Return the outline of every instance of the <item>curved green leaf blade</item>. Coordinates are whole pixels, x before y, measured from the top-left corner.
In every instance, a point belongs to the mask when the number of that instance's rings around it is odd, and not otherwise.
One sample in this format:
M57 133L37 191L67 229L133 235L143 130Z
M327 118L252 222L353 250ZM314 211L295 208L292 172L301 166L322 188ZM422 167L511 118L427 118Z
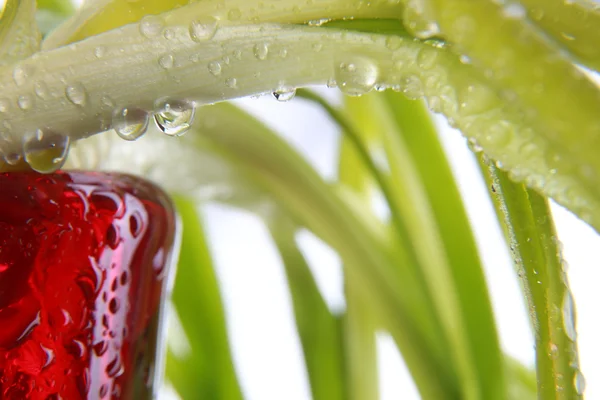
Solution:
M347 383L345 375L342 328L342 318L332 314L320 293L309 267L303 255L297 247L294 236L296 226L287 216L279 214L268 223L271 235L283 261L292 297L296 325L302 345L312 393L314 400L343 400L348 398L345 388Z
M578 357L576 341L575 316L573 301L563 266L556 235L547 199L519 184L512 182L505 173L497 169L494 162L480 155L480 162L485 176L492 190L492 195L499 218L506 228L505 232L529 305L531 322L535 333L536 347L536 365L539 397L545 399L582 399L581 387L577 384L582 378L578 366Z
M167 358L167 376L183 399L203 399L242 400L242 395L233 366L228 341L223 307L211 258L195 202L182 197L175 197L176 206L183 223L183 234L177 274L172 299L191 347L191 352L180 359L170 352Z

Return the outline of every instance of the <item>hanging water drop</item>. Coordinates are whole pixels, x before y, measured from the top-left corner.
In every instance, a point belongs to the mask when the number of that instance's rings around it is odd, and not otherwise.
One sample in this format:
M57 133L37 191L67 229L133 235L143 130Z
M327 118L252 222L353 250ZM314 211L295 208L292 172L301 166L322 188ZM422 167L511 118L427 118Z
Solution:
M195 108L190 104L186 102L166 100L161 100L156 103L157 112L154 115L154 120L158 128L164 133L170 136L180 136L186 133L190 128L195 116Z
M286 102L292 100L295 96L296 92L296 88L289 88L283 87L285 88L280 88L272 93L273 96L277 101L282 102Z
M152 38L158 36L162 31L164 27L164 20L160 17L152 15L147 16L143 17L139 24L140 33L144 36L148 38Z
M47 130L38 129L34 132L31 132L24 135L23 144L23 152L25 160L33 170L42 173L51 173L61 168L65 161L68 153L70 140L68 136L63 135Z
M196 42L200 42L205 40L209 40L213 38L216 32L217 28L217 21L214 17L210 16L204 16L195 20L190 24L189 29L189 33L192 40Z
M343 93L350 96L359 96L367 93L372 90L377 81L379 75L379 71L377 67L371 60L362 57L358 57L349 61L339 63L335 69L335 80Z
M124 108L117 111L113 116L112 122L113 128L120 137L126 140L131 141L135 140L142 136L147 131L149 120L149 115L146 111L136 108Z
M74 104L80 106L84 106L86 102L87 94L84 87L80 84L76 84L72 85L66 86L65 93L69 101Z

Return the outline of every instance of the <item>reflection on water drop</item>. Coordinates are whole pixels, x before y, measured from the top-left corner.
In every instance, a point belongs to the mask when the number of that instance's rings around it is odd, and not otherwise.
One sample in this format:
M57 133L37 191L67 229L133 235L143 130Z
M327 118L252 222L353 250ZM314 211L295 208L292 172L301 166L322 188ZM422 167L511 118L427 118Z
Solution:
M164 133L170 136L180 136L184 134L189 130L194 119L195 109L192 105L181 101L161 100L156 103L157 112L154 115L154 120L158 128Z
M25 160L33 170L42 173L50 173L59 169L65 163L68 152L70 140L68 136L61 135L50 131L46 131L39 129L34 132L26 133L23 140L23 152Z
M582 395L584 394L586 385L586 381L585 378L580 370L578 369L575 373L574 380L574 384L577 394Z
M131 141L135 140L142 136L147 131L149 120L149 115L146 111L136 108L124 108L119 110L113 115L112 124L113 129L115 130L120 137L126 140Z

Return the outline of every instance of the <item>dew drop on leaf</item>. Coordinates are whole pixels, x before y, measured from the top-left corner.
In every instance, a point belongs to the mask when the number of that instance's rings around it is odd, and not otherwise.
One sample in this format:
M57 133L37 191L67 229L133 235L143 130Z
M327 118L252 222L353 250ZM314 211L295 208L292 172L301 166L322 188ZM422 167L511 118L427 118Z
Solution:
M77 83L77 84L70 85L66 87L65 92L68 100L72 103L79 106L84 106L86 102L87 96L85 89L81 84Z
M209 61L208 68L209 72L214 76L218 76L221 74L222 68L221 64L217 61L211 61L210 63Z
M214 17L210 16L203 16L191 22L189 29L189 33L192 40L196 42L201 42L205 40L209 40L213 38L216 32L217 28L217 21Z
M165 69L169 69L173 67L174 63L174 59L172 55L171 54L167 54L162 56L161 56L158 61L160 66Z
M190 128L195 116L195 109L192 105L185 102L164 100L162 100L157 102L156 107L157 111L154 115L154 120L158 128L164 133L170 136L180 136L186 133Z
M42 173L51 173L61 168L65 161L68 153L70 140L68 136L63 135L47 130L38 129L34 132L26 133L23 140L23 152L25 160L33 170Z
M566 289L563 301L562 310L563 324L565 333L571 341L575 341L577 336L575 325L575 313L574 304L571 292Z
M21 110L25 111L26 110L30 109L32 106L33 101L29 95L20 95L17 100L17 104Z
M269 52L269 48L267 44L265 43L259 43L254 46L254 54L257 59L261 60L265 60L267 57Z
M146 111L136 108L122 108L113 115L112 123L112 127L120 137L126 140L131 141L135 140L142 136L147 130L149 122L149 115Z
M140 33L144 36L148 38L152 38L158 36L162 31L164 27L164 20L160 17L152 15L148 15L143 18L142 19L139 24Z
M345 94L351 96L359 96L367 93L372 90L377 81L379 75L379 71L376 65L370 60L366 58L358 57L352 60L341 62L337 65L334 71L335 76L334 79L341 91Z

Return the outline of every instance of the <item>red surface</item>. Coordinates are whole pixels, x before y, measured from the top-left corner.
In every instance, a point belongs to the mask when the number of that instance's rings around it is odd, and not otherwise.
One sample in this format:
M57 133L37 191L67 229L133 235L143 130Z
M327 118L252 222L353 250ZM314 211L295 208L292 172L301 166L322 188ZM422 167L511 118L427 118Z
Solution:
M151 391L161 296L164 290L165 273L174 235L174 216L168 201L163 193L150 184L128 176L93 173L59 173L47 175L25 173L0 173L0 399L66 400L89 399L144 399Z

